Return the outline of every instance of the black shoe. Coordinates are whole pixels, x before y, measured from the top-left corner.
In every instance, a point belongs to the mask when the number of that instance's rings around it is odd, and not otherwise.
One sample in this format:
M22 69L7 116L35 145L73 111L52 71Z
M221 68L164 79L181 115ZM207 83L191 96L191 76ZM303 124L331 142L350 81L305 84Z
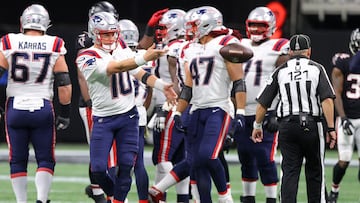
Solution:
M96 203L107 203L106 199L104 195L105 194L95 195L94 196L91 185L88 185L85 189L85 195L86 193L88 197L93 199L95 202Z
M240 202L243 203L255 203L255 196L240 196Z
M38 200L37 199L36 203L42 203L42 201ZM46 203L50 203L50 200L47 200Z
M340 193L331 191L328 197L328 199L327 203L336 203L337 202L338 194Z

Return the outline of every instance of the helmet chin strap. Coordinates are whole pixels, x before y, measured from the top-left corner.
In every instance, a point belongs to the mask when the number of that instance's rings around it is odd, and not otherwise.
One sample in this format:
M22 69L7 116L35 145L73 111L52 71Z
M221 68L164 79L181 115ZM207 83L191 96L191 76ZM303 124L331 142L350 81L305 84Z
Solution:
M101 46L104 51L109 53L110 52L116 49L117 45L117 43L115 42L109 45L102 44Z

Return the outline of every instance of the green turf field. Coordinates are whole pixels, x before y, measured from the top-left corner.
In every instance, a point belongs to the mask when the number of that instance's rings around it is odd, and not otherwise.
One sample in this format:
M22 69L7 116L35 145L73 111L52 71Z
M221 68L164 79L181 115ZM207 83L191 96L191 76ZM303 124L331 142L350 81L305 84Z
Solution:
M89 182L87 173L88 169L88 165L86 163L72 164L59 162L56 167L54 179L50 195L51 203L91 203L92 201L84 194L84 189ZM359 183L357 179L358 167L350 167L345 176L341 188L339 202L351 203L360 202ZM13 194L9 177L9 168L8 163L4 161L0 163L0 203L15 203L15 199ZM241 193L241 181L240 164L232 164L229 166L231 178L232 192L235 202L239 202L239 197ZM29 202L35 202L36 198L36 193L34 183L35 163L30 163L28 172L29 176L28 193ZM306 195L304 177L302 174L299 186L298 198L298 202L306 202ZM262 185L258 184L257 188L257 202L265 202L264 193ZM136 203L137 201L136 189L134 183L128 197L130 203ZM328 189L330 189L332 168L332 167L326 167L326 177ZM174 190L173 188L169 190L168 201L170 203L175 203L175 197ZM147 166L150 177L150 184L153 183L154 171L154 167L151 165ZM86 149L86 145L82 146L67 146L64 148L75 149ZM215 187L213 187L213 201L217 203L217 197ZM331 158L336 157L336 153L332 151L327 153L327 157ZM235 153L234 149L229 153ZM0 148L4 149L3 144ZM65 146L59 146L60 149Z

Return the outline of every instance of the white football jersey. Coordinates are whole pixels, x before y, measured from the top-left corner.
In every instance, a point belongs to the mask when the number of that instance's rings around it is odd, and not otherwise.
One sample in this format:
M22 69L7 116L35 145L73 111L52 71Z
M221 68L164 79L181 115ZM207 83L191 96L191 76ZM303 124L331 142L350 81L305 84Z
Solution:
M203 51L204 47L203 45L190 41L185 41L183 42L182 42L179 48L178 55L178 57L177 55L179 65L178 68L178 78L181 84L184 85L185 79L185 62L186 62L188 58L185 56L192 57L193 57L201 55Z
M137 109L139 113L139 126L145 126L147 123L147 113L146 109L143 105L147 97L146 84L143 83L135 78L136 77L131 76L133 79L135 91L135 103L137 107ZM140 67L146 71L150 73L151 73L152 69L155 68L156 64L155 61L150 61L145 64L146 65L140 66ZM137 50L135 53L135 55L142 55L147 51L145 50Z
M92 110L93 115L104 117L124 113L135 107L135 93L134 84L131 76L130 75L138 72L139 68L130 71L113 74L108 76L106 71L107 65L110 60L118 59L120 60L135 56L134 53L128 48L123 48L123 46L118 46L116 51L111 54L100 49L94 48L93 46L87 49L86 49L79 54L76 61L78 67L86 79L89 89L89 93L93 103Z
M218 51L224 46L231 43L241 43L238 39L230 35L222 35L213 39L209 42L203 45L203 52L195 57L194 56L184 55L188 59L184 59L188 61L190 71L193 78L192 95L191 103L192 105L190 112L195 111L193 110L215 107L219 107L228 113L232 114L233 105L230 99L230 95L232 84L223 58Z
M0 49L8 61L9 69L7 91L7 97L20 96L36 98L42 98L52 100L53 96L53 85L54 79L53 72L53 68L56 61L61 55L65 55L67 51L64 45L64 41L60 37L46 35L38 36L31 36L20 33L15 34L11 33L6 35L1 38Z
M158 66L155 68L154 73L157 77L168 83L172 83L172 81L168 66L168 62L167 58L168 56L177 57L178 53L177 53L181 44L184 40L182 39L177 39L179 40L174 40L167 44L165 48L169 50L167 54L163 56L158 59ZM166 100L164 93L160 90L154 88L153 91L153 95L154 95L156 99L155 101L155 105L163 105Z
M253 46L250 39L245 38L241 40L241 44L249 48L253 51L253 57L248 61L243 63L243 68L245 76L246 85L247 91L247 98L246 105L245 109L246 115L255 115L257 102L256 97L264 85L266 80L276 67L276 62L279 56L283 54L287 54L289 49L289 44L287 39L271 39L257 46ZM268 110L273 110L276 105L274 101L272 108Z

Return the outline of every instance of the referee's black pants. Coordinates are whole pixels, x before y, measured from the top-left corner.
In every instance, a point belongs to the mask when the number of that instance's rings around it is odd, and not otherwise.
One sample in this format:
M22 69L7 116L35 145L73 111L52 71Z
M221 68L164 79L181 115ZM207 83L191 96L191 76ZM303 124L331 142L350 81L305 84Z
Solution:
M299 178L301 171L303 160L305 157L305 174L308 199L307 203L316 203L325 202L325 193L324 170L323 158L324 154L324 140L321 122L311 121L309 124L308 129L301 127L298 119L284 119L280 119L278 141L282 157L281 167L283 174L281 181L281 190L280 199L282 203L297 203L297 195Z

